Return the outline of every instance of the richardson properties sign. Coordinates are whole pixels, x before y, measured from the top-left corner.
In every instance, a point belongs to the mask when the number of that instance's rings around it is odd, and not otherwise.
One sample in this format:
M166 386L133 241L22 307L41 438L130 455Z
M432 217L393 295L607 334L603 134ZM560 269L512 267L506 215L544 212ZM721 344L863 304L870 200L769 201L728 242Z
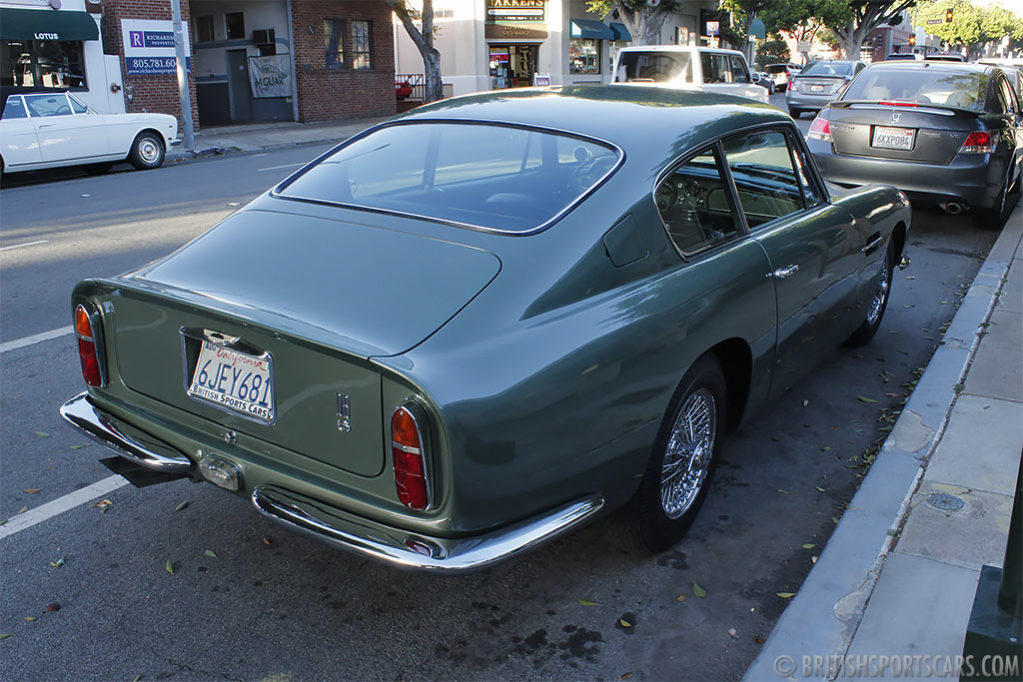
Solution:
M485 31L487 39L544 39L548 36L545 15L546 0L487 0L487 11Z
M176 74L176 63L173 22L166 21L121 19L125 59L126 73L135 75L156 74ZM186 55L191 55L189 32L187 23L183 22L182 29L185 42L184 49ZM191 72L191 57L186 56L186 69Z

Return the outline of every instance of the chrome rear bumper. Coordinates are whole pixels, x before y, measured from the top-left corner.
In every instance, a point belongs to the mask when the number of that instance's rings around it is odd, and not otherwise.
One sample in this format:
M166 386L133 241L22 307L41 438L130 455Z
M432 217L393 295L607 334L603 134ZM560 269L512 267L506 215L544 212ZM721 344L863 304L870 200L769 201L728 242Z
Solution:
M589 519L602 509L604 501L601 496L595 495L566 504L549 512L485 534L456 539L425 536L382 525L273 488L264 487L253 490L251 502L261 513L286 526L310 535L337 547L402 567L447 574L465 573L481 569L530 549L563 533Z
M60 409L60 413L63 418L95 441L113 450L126 459L152 470L167 473L186 473L192 466L191 461L182 454L133 427L126 424L110 414L95 407L89 399L88 392L83 392L68 400Z

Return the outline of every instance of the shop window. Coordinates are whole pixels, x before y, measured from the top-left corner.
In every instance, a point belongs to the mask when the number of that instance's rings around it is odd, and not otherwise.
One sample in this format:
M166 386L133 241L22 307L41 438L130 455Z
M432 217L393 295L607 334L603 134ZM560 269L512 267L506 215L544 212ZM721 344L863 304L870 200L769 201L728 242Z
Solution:
M371 22L367 21L351 21L352 35L352 69L368 69L372 68L371 57L371 45L370 32Z
M335 19L327 19L323 21L325 49L325 68L330 69L341 69L345 66L343 43L342 37L344 28L344 24L343 20Z
M245 29L244 16L243 12L225 13L226 38L229 40L244 39L247 37Z
M8 41L0 41L0 84L7 86L42 87L52 87L72 89L87 89L87 81L84 68L83 45L82 41L56 41L26 40Z
M215 40L214 15L196 16L196 43L211 42Z
M589 38L571 38L569 48L570 74L600 74L600 40Z

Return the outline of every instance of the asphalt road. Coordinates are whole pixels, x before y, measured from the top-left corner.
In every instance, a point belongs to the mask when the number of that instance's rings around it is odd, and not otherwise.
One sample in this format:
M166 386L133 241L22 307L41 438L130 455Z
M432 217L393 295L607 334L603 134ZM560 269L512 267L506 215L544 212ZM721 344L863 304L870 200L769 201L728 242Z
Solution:
M5 679L309 679L314 678L459 679L578 678L616 680L631 672L634 679L739 679L787 602L778 593L796 592L863 475L863 458L884 434L996 235L975 230L967 219L917 211L910 237L911 269L896 273L889 310L878 336L866 349L837 349L820 367L747 427L727 439L710 496L690 534L672 550L659 556L626 552L609 540L611 521L601 521L515 561L469 576L446 578L401 572L287 533L255 513L247 502L210 486L181 481L140 489L124 486L105 494L106 508L83 503L0 540L0 635L0 675ZM11 349L11 342L69 325L69 288L84 276L117 274L171 251L274 183L323 148L314 146L210 159L149 171L86 178L75 171L19 180L0 192L0 421L0 519L18 516L111 476L96 460L106 454L61 422L56 407L83 387L70 334Z

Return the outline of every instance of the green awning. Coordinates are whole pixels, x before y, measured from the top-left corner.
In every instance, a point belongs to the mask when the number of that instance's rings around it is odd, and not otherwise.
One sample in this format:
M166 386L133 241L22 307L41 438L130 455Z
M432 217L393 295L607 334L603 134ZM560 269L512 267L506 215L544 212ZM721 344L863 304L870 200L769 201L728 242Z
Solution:
M615 22L610 23L610 28L614 35L613 41L631 42L633 39L627 27L623 23Z
M614 40L614 34L608 26L599 20L587 19L574 19L570 19L571 27L570 37L575 38L601 39Z
M65 41L98 40L97 24L92 15L84 11L56 10L36 10L0 8L0 38L18 40L50 40Z

